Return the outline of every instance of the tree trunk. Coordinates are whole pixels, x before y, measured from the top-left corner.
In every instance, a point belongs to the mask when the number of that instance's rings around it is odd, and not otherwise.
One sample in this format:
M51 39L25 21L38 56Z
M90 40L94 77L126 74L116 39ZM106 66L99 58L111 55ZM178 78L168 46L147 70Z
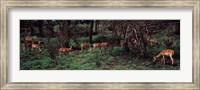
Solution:
M42 20L38 20L38 23L39 35L43 37L43 31L42 33L43 25L43 21Z
M90 24L90 25L89 38L89 43L92 44L92 34L94 26L94 21L92 20Z
M65 46L63 47L69 47L69 42L70 34L69 27L71 23L71 22L72 21L68 20L64 22L63 26L64 34L64 38L66 38L62 40L65 42L61 43Z
M98 20L96 20L95 23L95 30L97 33L98 29Z
M127 55L130 51L128 44L128 41L126 39L125 42L124 46L125 50L127 53L126 53Z
M145 35L141 32L140 33L142 41L141 45L142 43L141 47L142 45L140 52L141 50L141 53L145 59L146 57L146 49L147 43L145 39L147 39L143 36ZM142 26L140 29L140 32L143 28Z

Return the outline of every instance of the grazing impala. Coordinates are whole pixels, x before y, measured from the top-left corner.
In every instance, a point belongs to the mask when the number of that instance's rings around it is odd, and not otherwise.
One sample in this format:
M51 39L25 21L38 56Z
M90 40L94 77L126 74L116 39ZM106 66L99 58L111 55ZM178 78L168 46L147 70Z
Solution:
M40 46L37 44L32 44L32 49L38 49L39 52L41 52Z
M81 46L81 53L84 48L89 48L90 45L87 43L82 43ZM90 50L91 50L91 49L90 48Z
M72 51L72 46L69 48L60 48L59 51L61 53L66 53L67 52L68 53L71 49Z
M165 66L165 56L171 57L170 58L170 59L172 63L172 66L174 64L174 60L172 56L174 55L174 50L169 49L165 49L161 51L160 52L157 56L155 56L153 61L155 62L156 61L158 57L162 56L163 63ZM161 60L161 62L162 62L162 61Z
M101 49L100 45L101 47L101 43L94 43L93 45L93 49L96 47L100 47Z

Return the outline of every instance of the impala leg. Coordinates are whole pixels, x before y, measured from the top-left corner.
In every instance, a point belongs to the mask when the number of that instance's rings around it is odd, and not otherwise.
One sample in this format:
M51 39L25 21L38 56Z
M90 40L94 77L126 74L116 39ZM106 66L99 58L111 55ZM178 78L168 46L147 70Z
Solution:
M105 53L106 55L106 47L104 47Z
M90 46L88 50L90 53L92 50L92 48Z
M157 60L155 59L152 61L155 62Z
M173 66L174 63L174 58L173 60L172 55L170 55L170 58Z
M32 48L28 49L31 51L34 50L33 46Z
M39 47L39 52L41 52L41 49Z
M59 57L61 54L61 52L59 52Z
M165 59L164 54L162 60L163 58L163 65L165 65Z
M165 58L163 61L163 62L165 66Z
M83 48L82 46L81 49L81 53L83 49Z

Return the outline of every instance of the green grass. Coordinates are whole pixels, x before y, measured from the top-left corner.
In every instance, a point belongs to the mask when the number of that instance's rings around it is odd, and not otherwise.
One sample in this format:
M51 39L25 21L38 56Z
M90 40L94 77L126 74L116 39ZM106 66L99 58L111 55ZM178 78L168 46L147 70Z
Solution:
M176 66L172 66L168 64L171 63L167 61L167 65L163 65L159 62L157 62L153 63L152 60L148 59L148 60L139 59L127 57L127 56L122 53L124 53L122 48L120 47L117 47L113 48L112 52L103 52L105 51L98 49L100 48L95 48L92 52L88 52L86 49L82 52L81 52L77 50L70 52L69 51L69 55L66 55L62 54L58 56L57 57L57 63L53 62L48 56L46 52L41 53L43 54L38 54L38 52L33 52L29 53L23 52L21 54L20 69L23 70L42 70L46 69L69 70L170 70L177 70L179 69L179 62L175 62L178 63L178 65ZM34 55L31 57L26 57L29 55Z

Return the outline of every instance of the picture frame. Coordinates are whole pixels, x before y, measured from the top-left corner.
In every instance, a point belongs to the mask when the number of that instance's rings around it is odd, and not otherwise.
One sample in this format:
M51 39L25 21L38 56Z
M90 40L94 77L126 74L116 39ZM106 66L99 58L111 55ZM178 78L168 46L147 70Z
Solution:
M200 1L198 0L150 0L152 1L146 0L142 1L138 0L132 0L134 1L126 0L113 0L115 1L109 0L85 0L87 1L79 0L49 0L51 1L45 0L36 0L32 1L16 0L1 0L0 3L1 7L0 11L1 13L0 15L1 19L0 42L0 46L1 51L0 58L0 77L1 83L0 87L2 90L17 89L26 89L24 90L33 89L170 89L168 90L175 89L184 89L199 90L200 88L199 70L200 66L199 55L200 50L199 41L199 33L200 17L199 19L200 13ZM23 82L8 82L8 75L9 77L8 70L9 49L8 36L8 10L11 8L16 8L18 7L25 8L29 8L33 7L38 8L56 8L79 7L83 8L87 7L91 7L110 8L118 7L125 8L123 7L130 8L136 8L140 7L149 8L155 7L153 8L174 8L176 7L181 8L185 8L189 7L192 8L193 25L192 50L193 54L192 56L193 60L192 62L193 66L192 75L192 83L178 82L162 82L164 83L156 82L122 82L80 82L76 83L76 82L71 83L49 82L29 82L31 83Z

